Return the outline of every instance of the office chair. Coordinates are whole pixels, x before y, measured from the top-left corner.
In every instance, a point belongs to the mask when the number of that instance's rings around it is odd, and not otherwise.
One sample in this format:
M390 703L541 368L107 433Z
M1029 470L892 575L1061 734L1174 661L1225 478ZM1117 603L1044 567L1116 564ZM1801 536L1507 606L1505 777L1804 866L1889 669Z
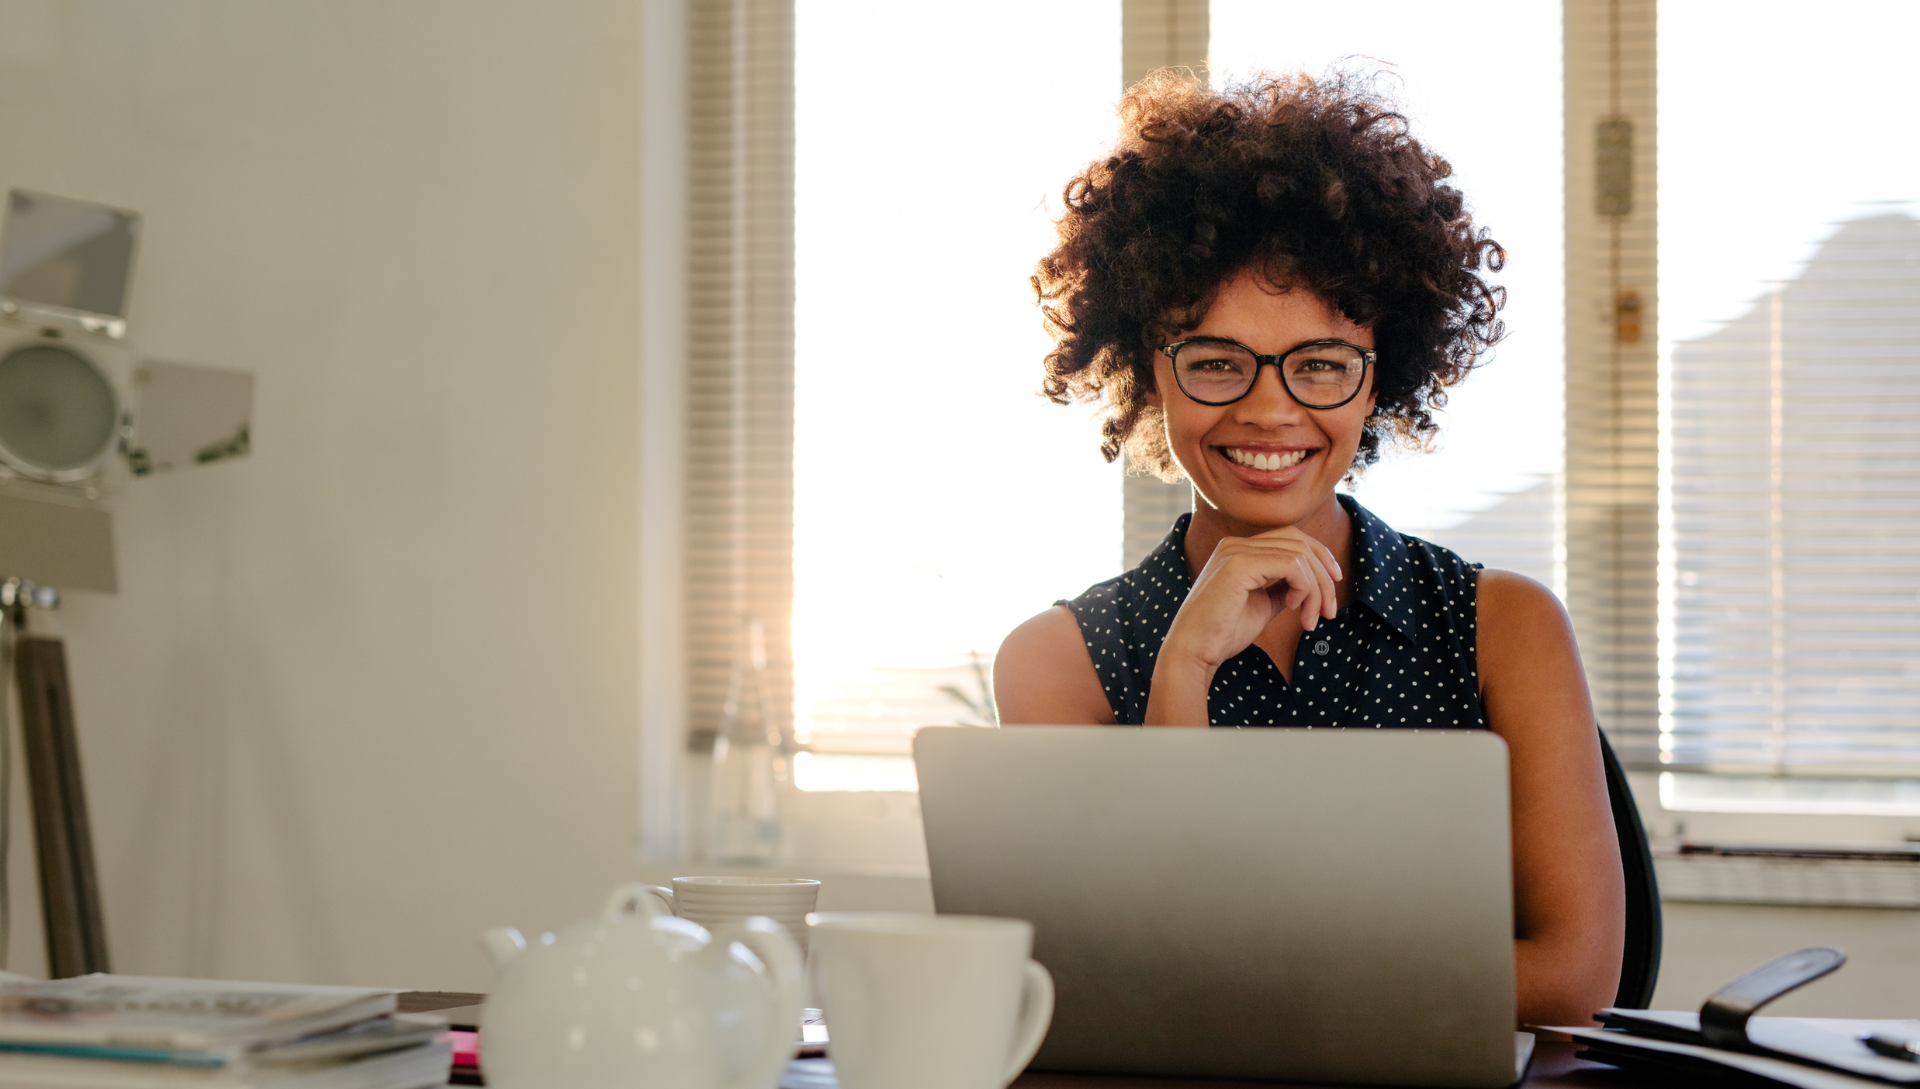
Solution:
M1622 968L1614 1007L1633 1009L1647 1008L1655 989L1662 952L1662 914L1654 866L1648 839L1624 770L1602 730L1600 742L1609 797L1620 850L1625 889L1626 924Z

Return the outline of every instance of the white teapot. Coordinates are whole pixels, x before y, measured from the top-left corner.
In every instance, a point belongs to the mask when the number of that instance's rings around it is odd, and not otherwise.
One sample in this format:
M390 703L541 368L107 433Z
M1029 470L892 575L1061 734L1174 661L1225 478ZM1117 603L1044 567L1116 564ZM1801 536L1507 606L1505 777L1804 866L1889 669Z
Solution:
M515 928L499 928L481 938L501 971L483 1010L482 1064L489 1085L504 1089L772 1089L792 1054L803 1003L803 961L793 941L779 924L761 916L709 932L692 922L666 914L647 886L635 883L614 890L601 916L574 924L530 947Z

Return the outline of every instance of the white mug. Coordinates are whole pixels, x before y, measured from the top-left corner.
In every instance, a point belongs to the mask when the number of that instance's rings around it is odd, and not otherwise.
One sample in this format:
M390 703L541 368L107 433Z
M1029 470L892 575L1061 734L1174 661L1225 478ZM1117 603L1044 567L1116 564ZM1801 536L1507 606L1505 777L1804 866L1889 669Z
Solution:
M1002 1089L1023 1071L1043 1041L1053 1013L1054 987L1047 969L1030 959L1033 926L1024 920L923 914L844 912L811 915L813 983L822 1005L829 1038L828 1051L843 1089Z
M770 917L784 926L798 945L803 959L808 953L806 918L816 907L820 882L814 879L768 876L673 877L670 888L654 886L649 891L664 904L668 912L711 930L755 916Z

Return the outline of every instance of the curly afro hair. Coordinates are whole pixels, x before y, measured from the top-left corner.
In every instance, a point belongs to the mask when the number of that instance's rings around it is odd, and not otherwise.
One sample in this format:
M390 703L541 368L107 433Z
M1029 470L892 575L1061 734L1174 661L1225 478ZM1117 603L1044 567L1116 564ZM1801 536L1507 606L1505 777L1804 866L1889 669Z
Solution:
M1506 294L1479 274L1502 269L1506 253L1483 229L1477 230L1458 190L1444 183L1452 167L1409 135L1408 122L1375 88L1376 79L1337 71L1324 77L1263 75L1216 92L1177 71L1164 70L1135 86L1121 101L1122 134L1109 156L1088 166L1068 183L1056 247L1039 263L1032 279L1054 347L1045 358L1044 394L1056 403L1097 402L1104 416L1102 454L1110 462L1124 449L1132 466L1178 479L1154 393L1154 351L1200 322L1220 285L1239 270L1253 269L1275 287L1308 289L1375 334L1375 405L1352 467L1356 472L1377 460L1385 437L1424 448L1436 430L1431 413L1505 331L1498 315Z

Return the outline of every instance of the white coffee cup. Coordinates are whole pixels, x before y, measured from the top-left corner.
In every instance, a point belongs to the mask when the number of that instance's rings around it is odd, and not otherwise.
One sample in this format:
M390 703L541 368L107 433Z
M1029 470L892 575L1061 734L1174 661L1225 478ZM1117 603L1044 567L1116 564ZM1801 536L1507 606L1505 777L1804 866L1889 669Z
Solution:
M1043 1041L1053 1013L1054 989L1050 973L1031 958L1032 925L1024 920L923 914L845 912L810 915L813 950L811 972L828 1031L828 1051L843 1089L1003 1089L1025 1068Z
M671 888L653 886L650 891L663 902L669 912L711 930L755 916L769 917L782 924L793 937L804 958L808 951L806 916L815 909L821 882L815 879L769 876L699 876L672 878Z

